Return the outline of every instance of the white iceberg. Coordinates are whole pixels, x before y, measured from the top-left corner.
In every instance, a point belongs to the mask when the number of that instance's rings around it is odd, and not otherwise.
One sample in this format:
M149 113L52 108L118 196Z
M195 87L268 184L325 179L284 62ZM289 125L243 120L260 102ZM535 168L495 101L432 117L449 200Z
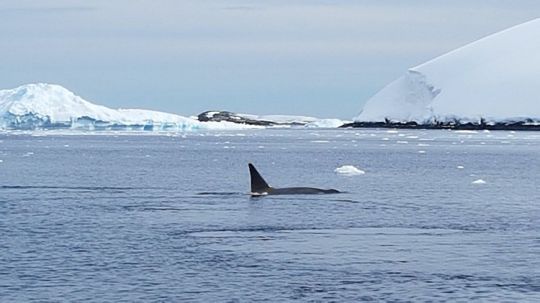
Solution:
M12 89L0 90L0 129L66 128L101 129L165 130L180 131L203 129L204 130L217 129L221 130L234 129L256 128L258 127L225 122L200 122L196 120L174 114L148 110L136 109L113 109L91 103L85 100L59 85L39 83L25 85Z
M363 175L365 172L352 165L346 165L339 167L334 170L337 174L349 176Z
M473 181L472 184L486 184L487 182L481 179L480 179Z
M540 124L540 103L539 99L540 89L540 18L518 25L476 41L408 70L404 75L388 85L367 101L362 111L354 120L358 122L408 122L412 121L422 124L458 122L463 123L494 123L523 122L536 125Z

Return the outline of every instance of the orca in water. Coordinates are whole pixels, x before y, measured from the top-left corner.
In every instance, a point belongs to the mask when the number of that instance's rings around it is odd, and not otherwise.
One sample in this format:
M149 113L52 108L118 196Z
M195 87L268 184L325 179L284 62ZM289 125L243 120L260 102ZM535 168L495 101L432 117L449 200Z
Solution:
M251 196L272 195L283 195L306 194L330 194L341 193L337 190L333 189L323 189L307 187L300 187L278 188L274 188L268 185L268 184L259 173L253 165L254 164L248 163L251 179Z

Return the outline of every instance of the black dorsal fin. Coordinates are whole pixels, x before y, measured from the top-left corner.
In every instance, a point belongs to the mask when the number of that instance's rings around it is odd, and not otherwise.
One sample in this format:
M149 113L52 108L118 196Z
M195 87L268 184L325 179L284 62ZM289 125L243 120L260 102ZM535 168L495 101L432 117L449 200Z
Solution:
M257 193L266 192L270 187L268 184L259 173L256 169L253 164L249 163L248 166L249 166L251 181L251 192L253 193Z

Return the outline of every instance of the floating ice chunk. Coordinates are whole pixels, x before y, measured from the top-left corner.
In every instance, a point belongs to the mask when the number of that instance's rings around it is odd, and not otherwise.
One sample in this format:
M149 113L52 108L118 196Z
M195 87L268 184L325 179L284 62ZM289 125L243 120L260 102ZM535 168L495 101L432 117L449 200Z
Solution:
M480 179L473 181L472 184L486 184L487 182L481 179Z
M345 165L335 169L334 172L336 172L338 174L349 176L362 175L366 173L364 171L359 169L352 165Z
M458 169L464 169L464 166L458 165L460 166L457 166Z
M418 153L423 154L425 154L427 152L423 150L419 150Z

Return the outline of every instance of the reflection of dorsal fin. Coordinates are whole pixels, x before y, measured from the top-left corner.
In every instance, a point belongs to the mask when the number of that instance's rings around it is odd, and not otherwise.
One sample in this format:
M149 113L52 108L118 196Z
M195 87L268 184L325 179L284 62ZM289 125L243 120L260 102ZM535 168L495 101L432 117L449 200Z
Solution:
M253 165L254 164L248 163L249 167L251 179L251 192L253 193L257 193L266 192L270 187L267 183L262 177Z

